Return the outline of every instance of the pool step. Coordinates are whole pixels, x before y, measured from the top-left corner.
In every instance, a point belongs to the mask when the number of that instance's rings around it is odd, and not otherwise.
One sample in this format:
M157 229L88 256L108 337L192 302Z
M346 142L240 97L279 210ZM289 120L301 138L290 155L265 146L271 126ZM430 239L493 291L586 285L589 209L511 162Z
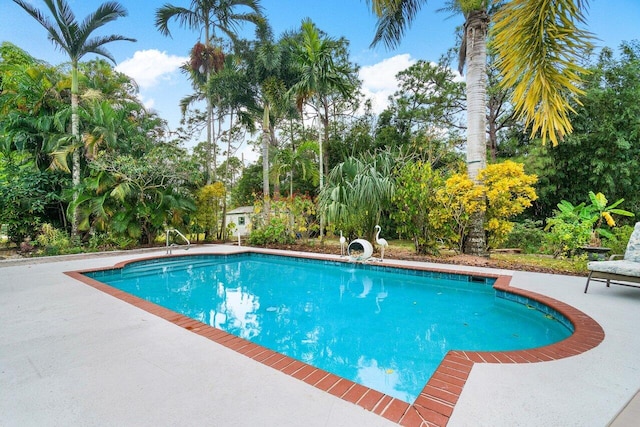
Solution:
M213 258L209 258L205 259L180 259L178 260L164 259L160 262L146 263L135 263L124 267L121 271L122 277L168 273L179 271L183 271L189 268L199 268L218 264L221 262Z

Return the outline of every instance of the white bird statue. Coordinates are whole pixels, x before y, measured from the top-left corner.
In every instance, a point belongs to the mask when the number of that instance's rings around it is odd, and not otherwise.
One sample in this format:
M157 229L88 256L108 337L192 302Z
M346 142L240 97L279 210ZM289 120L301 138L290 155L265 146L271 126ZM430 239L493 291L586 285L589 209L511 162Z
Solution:
M340 231L340 237L339 239L341 251L341 257L344 257L345 253L345 249L346 239L343 235L343 233L344 232Z
M375 238L376 242L376 244L380 246L381 248L381 257L380 261L382 262L384 259L384 252L386 247L388 247L388 242L383 238L379 238L381 227L378 225L376 225L375 228L377 230Z

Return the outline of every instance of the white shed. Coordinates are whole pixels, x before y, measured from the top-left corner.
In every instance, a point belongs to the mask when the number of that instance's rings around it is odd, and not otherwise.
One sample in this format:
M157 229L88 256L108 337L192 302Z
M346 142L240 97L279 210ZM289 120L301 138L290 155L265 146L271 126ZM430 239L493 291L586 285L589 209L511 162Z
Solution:
M237 237L238 234L242 236L249 235L251 228L251 217L254 210L253 206L244 206L233 209L226 214L226 224L234 223L236 226L234 233Z

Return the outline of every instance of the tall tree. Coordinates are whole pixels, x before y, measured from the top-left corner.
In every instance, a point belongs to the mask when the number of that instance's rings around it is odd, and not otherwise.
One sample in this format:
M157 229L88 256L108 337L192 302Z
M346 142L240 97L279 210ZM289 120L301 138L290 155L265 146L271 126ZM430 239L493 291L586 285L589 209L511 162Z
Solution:
M271 151L279 146L276 129L285 117L292 117L295 113L291 94L287 90L287 86L292 74L290 57L283 37L275 42L271 28L267 24L258 28L257 35L257 42L246 44L243 54L247 63L247 71L252 82L253 94L253 101L248 109L253 113L255 122L259 123L262 133L261 137L262 153L262 173L263 213L266 221L270 214L270 181L269 176Z
M501 11L494 15L496 22L495 29L496 47L499 58L498 64L507 86L515 86L513 97L518 114L537 132L556 143L558 138L571 131L570 123L565 119L570 107L567 99L579 93L579 58L590 46L588 33L579 29L577 24L583 23L582 11L588 4L588 0L560 0L552 2L544 0L510 0L505 3L486 0L450 0L448 9L462 12L465 18L464 35L460 52L461 64L467 65L467 166L469 177L476 182L478 171L486 166L486 44L490 21L489 8L496 5L501 7ZM379 18L372 45L382 42L389 48L396 47L426 0L370 0L373 10ZM486 248L484 233L484 218L480 216L474 219L467 241L466 252L484 255ZM513 41L517 41L518 46L514 47Z
M6 42L0 45L0 223L5 224L9 240L18 244L28 237L34 239L41 223L50 223L59 226L65 226L64 205L61 195L61 188L68 188L71 184L69 177L48 167L50 163L50 155L64 131L64 126L69 112L63 94L68 92L68 80L60 70L32 57L16 46Z
M188 28L204 34L204 47L202 51L205 56L214 56L215 50L212 42L217 35L217 31L228 37L234 44L237 40L237 30L241 24L247 22L259 25L264 23L261 7L258 0L192 0L190 8L186 8L167 4L156 10L156 18L155 23L160 33L166 36L170 36L169 23L172 19L178 21L180 27ZM213 107L212 100L207 96L207 143L209 159L209 163L206 168L207 172L207 183L211 183L211 174L210 165L213 147L212 137L213 133ZM213 66L203 66L202 71L208 84L211 74L214 70ZM210 62L205 60L205 64Z
M547 150L554 167L538 172L549 179L554 188L553 199L546 200L547 206L554 207L562 198L578 205L589 191L602 192L611 200L625 199L625 208L636 212L640 212L640 164L638 160L640 154L640 41L622 43L617 53L607 47L602 50L595 64L590 67L591 74L586 77L585 95L580 98L581 105L576 106L576 112L571 119L576 132L567 137L565 142Z
M291 92L296 95L298 108L301 112L307 101L316 112L319 120L323 127L323 135L319 139L320 178L319 185L321 192L324 184L325 164L327 159L324 147L327 143L329 138L329 118L330 96L336 92L345 97L349 97L357 85L351 78L351 73L348 67L333 60L340 47L338 41L322 35L317 27L309 18L302 21L301 32L301 37L293 42L294 60L299 72L299 80L291 87ZM323 223L321 214L320 236L323 236Z
M322 137L319 142L321 155L321 163L325 163L326 155L323 145L327 143L329 136L330 96L336 93L348 98L356 87L351 75L351 70L344 64L340 63L335 60L341 48L339 41L323 35L311 20L307 19L302 22L300 38L293 40L293 56L298 72L298 80L290 90L296 96L298 108L302 110L305 104L309 105L317 114L323 129ZM321 170L320 185L322 187L325 170Z
M72 181L74 186L78 186L80 182L80 134L78 108L79 104L78 75L78 66L80 59L90 52L106 57L115 63L115 59L111 55L104 47L105 44L115 41L132 41L136 40L119 35L100 36L90 37L96 30L110 22L127 15L126 11L118 2L105 2L79 23L66 0L43 0L53 18L53 22L38 9L34 7L26 0L13 0L45 28L48 33L49 40L56 46L67 53L71 62L71 76L72 138L74 146L78 146L72 153ZM74 209L72 213L72 235L76 237L78 230L77 213ZM74 192L74 202L77 197L77 192Z
M292 145L279 151L275 157L271 172L275 182L279 182L283 174L289 174L289 198L293 199L294 189L294 173L297 169L300 170L300 177L302 181L311 181L314 185L318 185L319 175L319 171L315 166L315 159L318 153L318 144L314 141L305 141L296 147Z

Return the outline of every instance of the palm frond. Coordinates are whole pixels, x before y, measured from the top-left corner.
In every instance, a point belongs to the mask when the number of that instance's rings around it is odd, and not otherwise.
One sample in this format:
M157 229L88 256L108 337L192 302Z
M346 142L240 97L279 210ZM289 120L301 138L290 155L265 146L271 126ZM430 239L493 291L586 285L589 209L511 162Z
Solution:
M388 49L393 49L397 47L423 5L426 4L427 0L370 0L373 11L378 17L378 21L375 34L372 42L371 47L378 45L381 41Z
M580 28L585 22L584 11L588 5L588 0L510 0L495 15L493 30L494 44L499 56L497 64L503 78L502 85L513 88L513 102L516 113L531 130L532 137L540 133L544 144L548 138L555 146L566 135L573 131L568 113L573 112L572 102L580 104L579 97L583 92L579 85L582 76L588 71L579 65L592 49L592 34Z
M177 20L180 27L199 30L198 24L200 23L198 14L194 11L183 7L174 6L170 4L166 4L156 10L155 25L156 27L162 35L171 37L171 33L169 29L169 22L173 19Z

